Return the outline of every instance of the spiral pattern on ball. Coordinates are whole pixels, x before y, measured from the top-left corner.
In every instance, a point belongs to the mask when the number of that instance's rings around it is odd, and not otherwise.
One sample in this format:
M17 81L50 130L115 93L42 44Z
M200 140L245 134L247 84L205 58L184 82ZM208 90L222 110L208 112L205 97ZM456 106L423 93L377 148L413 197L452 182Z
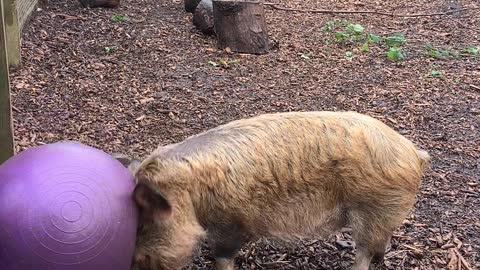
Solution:
M34 196L39 196L32 200L38 203L29 207L21 223L25 225L21 233L23 240L35 254L47 261L59 264L79 264L97 257L104 249L108 247L114 236L116 227L112 222L116 220L111 207L112 194L107 185L102 184L101 174L84 168L68 166L70 167L57 168L39 173L39 185Z

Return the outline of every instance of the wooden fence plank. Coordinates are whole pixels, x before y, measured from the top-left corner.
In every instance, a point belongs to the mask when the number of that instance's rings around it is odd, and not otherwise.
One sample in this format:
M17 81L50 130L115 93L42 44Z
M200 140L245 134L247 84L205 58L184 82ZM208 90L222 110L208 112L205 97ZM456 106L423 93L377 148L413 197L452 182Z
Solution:
M0 0L3 1L4 30L6 38L6 42L8 51L8 55L7 56L8 62L11 67L17 67L21 65L21 55L20 34L20 30L18 18L17 13L17 5L16 0Z
M9 83L8 57L4 21L4 11L3 0L0 0L0 164L10 158L14 153L13 128L11 109L11 105Z

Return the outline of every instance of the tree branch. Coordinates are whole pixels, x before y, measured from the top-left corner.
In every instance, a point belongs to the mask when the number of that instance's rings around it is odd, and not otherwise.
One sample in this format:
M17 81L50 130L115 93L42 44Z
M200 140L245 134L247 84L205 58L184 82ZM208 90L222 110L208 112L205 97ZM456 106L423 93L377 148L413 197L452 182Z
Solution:
M453 10L445 12L417 14L399 14L383 12L378 11L362 10L358 11L342 10L334 10L312 9L303 9L289 8L281 6L277 3L265 2L264 5L269 6L277 10L297 12L307 13L328 14L369 14L385 16L396 17L420 17L441 16L450 15L452 14L470 10L479 10L480 7L468 7L460 9Z

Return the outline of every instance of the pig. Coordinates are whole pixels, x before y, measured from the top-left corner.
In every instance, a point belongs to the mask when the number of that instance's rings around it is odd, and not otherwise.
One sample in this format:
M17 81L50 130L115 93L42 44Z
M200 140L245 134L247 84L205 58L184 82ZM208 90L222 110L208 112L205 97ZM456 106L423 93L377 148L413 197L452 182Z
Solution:
M366 270L382 263L386 247L394 230L402 223L412 208L425 170L430 160L429 154L380 121L368 116L354 112L311 111L303 112L271 113L234 121L190 137L181 142L159 147L141 162L123 159L123 163L135 174L136 183L133 198L139 208L139 224L133 270L176 270L188 265L199 244L206 239L211 247L218 270L234 270L234 257L244 244L262 238L270 238L291 241L308 238L323 238L346 226L351 227L356 249L352 270Z

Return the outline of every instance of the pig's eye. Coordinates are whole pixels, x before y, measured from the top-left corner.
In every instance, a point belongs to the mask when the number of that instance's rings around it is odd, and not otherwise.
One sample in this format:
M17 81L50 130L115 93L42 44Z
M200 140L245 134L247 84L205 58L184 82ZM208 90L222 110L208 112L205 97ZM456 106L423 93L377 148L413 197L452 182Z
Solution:
M139 267L141 269L150 269L151 267L150 263L150 259L151 259L149 255L140 255L136 257L136 263Z
M137 233L143 230L144 226L143 224L138 224L137 229Z

